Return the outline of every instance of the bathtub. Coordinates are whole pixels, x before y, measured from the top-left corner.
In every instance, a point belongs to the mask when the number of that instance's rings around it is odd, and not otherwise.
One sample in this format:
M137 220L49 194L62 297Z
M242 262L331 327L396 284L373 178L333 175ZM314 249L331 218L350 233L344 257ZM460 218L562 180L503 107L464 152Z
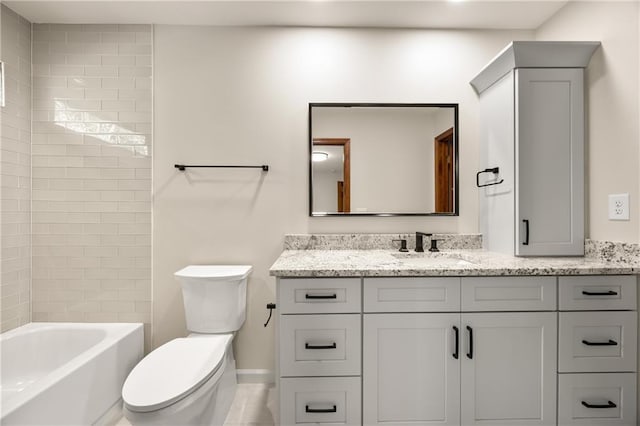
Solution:
M0 335L0 425L85 425L114 423L121 412L121 391L124 381L131 370L143 356L143 325L124 323L30 323Z

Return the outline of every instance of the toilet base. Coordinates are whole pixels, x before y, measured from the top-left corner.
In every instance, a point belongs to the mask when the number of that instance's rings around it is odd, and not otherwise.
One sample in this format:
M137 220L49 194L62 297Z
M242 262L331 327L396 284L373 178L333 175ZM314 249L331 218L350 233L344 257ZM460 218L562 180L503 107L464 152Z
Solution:
M225 363L225 370L219 382L218 387L217 394L214 399L215 403L211 404L207 409L207 412L203 413L202 417L203 421L201 425L222 426L224 423L234 399L237 388L237 376L236 365L231 344L227 353ZM211 419L210 423L206 423L204 419Z

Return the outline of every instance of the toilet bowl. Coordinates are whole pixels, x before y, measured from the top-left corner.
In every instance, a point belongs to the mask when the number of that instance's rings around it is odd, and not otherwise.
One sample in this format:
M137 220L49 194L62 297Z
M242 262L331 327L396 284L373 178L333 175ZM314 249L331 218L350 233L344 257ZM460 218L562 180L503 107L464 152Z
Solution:
M125 381L122 392L125 417L134 425L222 425L232 402L237 384L235 362L232 346L234 332L241 327L245 319L247 277L252 269L249 265L191 265L175 273L176 277L181 281L188 329L193 332L185 338L177 338L157 348L136 365Z

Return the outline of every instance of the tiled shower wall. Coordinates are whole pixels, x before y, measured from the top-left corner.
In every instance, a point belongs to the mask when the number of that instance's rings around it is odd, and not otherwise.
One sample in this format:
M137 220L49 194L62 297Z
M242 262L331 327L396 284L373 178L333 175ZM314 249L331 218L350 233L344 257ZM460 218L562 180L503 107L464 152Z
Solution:
M32 313L34 321L129 322L144 322L147 347L150 340L151 302L151 183L152 27L147 25L44 25L33 25L33 125L32 130L33 194L33 256Z
M0 331L5 331L30 321L30 296L31 262L30 229L30 195L31 173L30 139L31 111L31 24L5 6L0 4L0 58L5 64L5 106L1 108L0 129L0 185L1 211L0 215L1 229L0 295L1 299Z

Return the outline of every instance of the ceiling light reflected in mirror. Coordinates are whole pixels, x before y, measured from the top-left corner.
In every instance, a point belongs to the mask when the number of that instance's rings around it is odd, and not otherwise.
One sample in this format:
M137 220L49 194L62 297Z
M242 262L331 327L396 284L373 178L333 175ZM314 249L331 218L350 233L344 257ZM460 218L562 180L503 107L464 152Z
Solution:
M312 154L312 161L315 162L320 162L325 161L327 160L329 156L328 153L320 151L313 151Z

